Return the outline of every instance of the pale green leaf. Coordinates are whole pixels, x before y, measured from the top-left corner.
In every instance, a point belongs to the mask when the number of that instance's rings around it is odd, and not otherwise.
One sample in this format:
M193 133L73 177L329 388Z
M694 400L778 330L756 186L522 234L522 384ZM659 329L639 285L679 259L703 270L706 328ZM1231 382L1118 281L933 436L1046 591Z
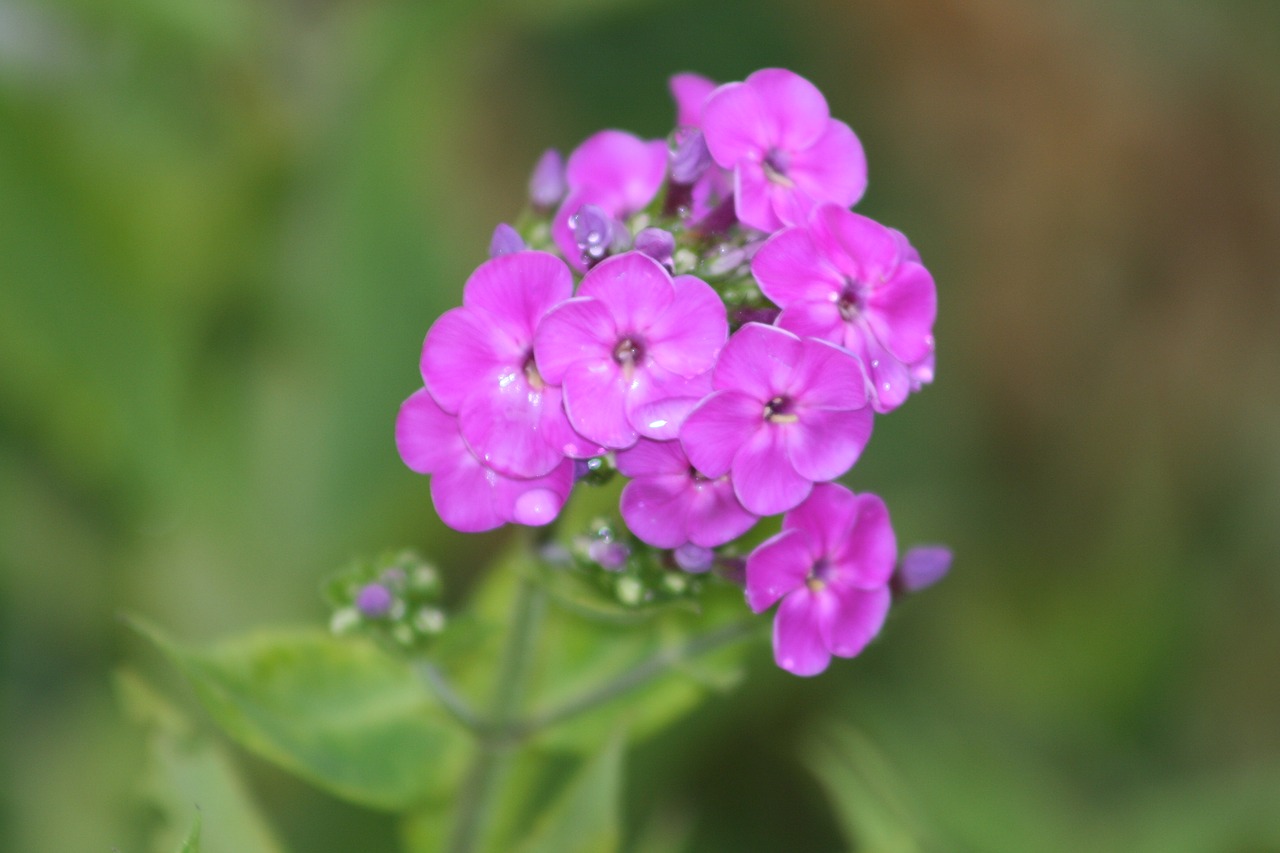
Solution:
M250 633L197 650L176 644L151 627L139 626L186 674L209 713L228 735L252 752L345 799L374 808L401 811L447 792L458 774L467 743L467 735L443 714L407 664L360 638L337 638L323 632L307 630Z
M160 853L170 853L174 850L207 853L285 853L282 847L246 792L228 756L215 741L196 732L190 722L131 671L119 671L115 677L116 694L127 715L146 732L146 764L141 783L142 795L155 807L164 822L150 848ZM194 807L199 809L194 823L183 838L180 827L185 825ZM210 830L203 832L203 816L210 816Z

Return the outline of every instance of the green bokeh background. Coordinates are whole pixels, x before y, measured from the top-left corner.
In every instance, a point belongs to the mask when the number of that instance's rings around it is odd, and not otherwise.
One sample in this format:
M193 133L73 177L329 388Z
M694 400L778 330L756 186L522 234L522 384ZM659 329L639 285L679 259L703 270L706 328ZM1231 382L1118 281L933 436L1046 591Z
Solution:
M833 719L857 729L894 787L947 850L1280 851L1280 4L1245 0L1023 0L852 2L517 0L465 3L310 0L0 0L0 576L4 739L0 850L148 851L148 819L135 802L144 741L116 706L109 672L127 662L149 671L188 709L191 695L115 617L123 610L145 613L186 639L214 638L255 624L322 621L318 580L354 556L409 545L437 558L459 595L504 535L464 537L441 527L424 481L399 464L390 434L396 407L416 386L421 337L483 256L492 226L520 210L528 170L545 146L567 149L601 126L662 136L673 120L665 77L692 69L726 81L777 64L809 76L865 141L872 183L861 210L909 233L940 286L938 382L886 419L848 482L886 497L902 541L948 541L959 555L951 578L902 607L871 651L807 682L780 674L758 648L746 684L631 752L626 807L635 834L653 814L688 837L686 851L841 850L838 822L808 767ZM292 851L392 850L391 819L341 804L238 752L251 793Z

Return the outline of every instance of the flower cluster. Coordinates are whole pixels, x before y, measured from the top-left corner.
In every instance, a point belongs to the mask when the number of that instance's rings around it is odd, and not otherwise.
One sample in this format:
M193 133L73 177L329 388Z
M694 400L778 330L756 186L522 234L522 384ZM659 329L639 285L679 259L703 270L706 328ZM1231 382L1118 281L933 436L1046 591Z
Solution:
M884 504L875 495L856 495L833 482L850 470L869 441L875 415L892 411L933 378L934 281L903 234L850 210L867 186L863 147L848 125L831 117L826 100L810 82L788 70L766 69L724 86L690 73L671 78L678 123L667 139L646 140L616 129L593 134L564 159L554 150L540 158L530 182L530 207L515 225L498 225L486 261L468 278L461 305L440 317L427 333L420 363L424 387L405 400L396 423L397 448L411 470L431 475L432 497L442 521L460 531L483 531L508 523L543 525L556 518L577 482L606 459L627 479L618 510L626 527L642 544L674 554L667 562L688 571L707 571L717 560L716 550L746 534L760 518L783 515L782 532L762 543L745 562L745 583L749 605L759 612L779 601L774 643L778 665L801 675L823 671L831 656L852 657L879 632L893 592L922 585L894 580L898 549ZM937 577L950 563L945 551L923 562Z

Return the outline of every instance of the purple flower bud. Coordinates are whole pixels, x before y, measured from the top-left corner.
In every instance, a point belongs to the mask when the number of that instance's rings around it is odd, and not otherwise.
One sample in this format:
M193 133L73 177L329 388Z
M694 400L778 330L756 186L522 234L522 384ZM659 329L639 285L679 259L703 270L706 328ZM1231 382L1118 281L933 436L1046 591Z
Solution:
M372 583L363 587L360 591L355 602L357 609L367 618L379 618L386 615L391 609L393 602L393 596L386 586L376 583Z
M588 547L588 557L606 570L615 571L622 569L625 565L630 555L630 549L625 545L619 542L600 539L592 542Z
M522 237L513 227L505 223L500 223L494 230L489 247L489 256L493 258L525 250L527 247Z
M564 197L567 191L566 175L564 161L557 149L548 149L539 159L532 173L529 184L529 197L535 207L549 209L557 205Z
M681 130L677 134L675 144L670 156L670 170L671 180L675 183L685 185L693 184L705 173L713 162L702 132L693 128Z
M673 553L674 559L677 565L686 572L695 573L701 573L709 571L713 565L715 556L713 550L690 543L686 543L675 549Z
M899 563L893 578L893 585L896 591L905 592L916 592L931 586L941 580L949 571L953 558L953 551L943 546L918 546L908 550Z
M659 228L652 227L643 229L636 235L634 243L635 249L659 262L670 271L673 269L673 255L675 247L675 237L669 232Z
M615 239L615 223L600 207L590 204L585 204L568 220L576 243L582 254L584 260L589 266L604 258L612 247Z

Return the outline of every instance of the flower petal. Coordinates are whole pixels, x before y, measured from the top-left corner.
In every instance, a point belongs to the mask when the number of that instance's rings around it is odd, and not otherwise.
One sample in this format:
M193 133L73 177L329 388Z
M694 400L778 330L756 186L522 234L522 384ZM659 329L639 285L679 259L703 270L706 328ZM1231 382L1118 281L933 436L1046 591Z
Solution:
M796 675L805 676L817 675L827 668L831 656L823 639L820 624L825 615L834 604L827 591L815 594L805 587L801 587L786 597L779 608L774 623L773 640L775 659L778 666Z
M862 335L872 405L877 412L886 413L895 409L905 401L914 385L913 379L909 368L881 346L874 336L867 332Z
M692 409L711 393L711 370L687 379L676 374L667 372L654 363L647 369L651 382L647 400L631 400L628 415L629 420L638 433L648 438L664 441L678 438L680 428Z
M485 314L465 307L450 309L437 319L428 332L423 348L420 365L423 378L433 397L447 412L456 413L464 400L477 384L495 376L511 365L521 363L527 343L490 324Z
M746 532L755 524L757 517L743 508L737 499L729 479L725 477L714 480L702 480L693 482L691 497L686 507L684 525L689 541L702 547L713 548L731 541Z
M795 367L802 355L803 349L801 341L790 333L778 328L757 323L746 323L732 336L722 350L713 373L713 386L718 389L732 389L748 394L763 404L790 388Z
M824 645L836 656L846 658L855 657L878 635L886 619L891 604L891 594L887 586L870 589L847 588L834 584L823 591L834 600L832 607L819 622L820 631Z
M787 514L783 521L782 530L802 530L813 544L814 557L828 557L843 547L852 530L858 515L860 505L856 497L849 489L837 484L824 483L816 485L808 499Z
M851 206L861 199L867 185L867 168L864 148L848 124L835 120L829 120L821 135L812 145L793 154L787 173L798 189L814 200L833 202L846 207Z
M869 406L854 410L834 410L814 409L804 411L785 433L787 458L799 476L817 482L831 481L841 476L853 466L868 442L872 432L873 414Z
M893 573L897 557L896 537L891 524L888 511L882 499L870 492L855 495L856 515L847 534L830 553L833 583L868 589L886 584Z
M687 542L684 526L688 476L683 473L637 478L628 483L621 493L620 504L621 514L629 529L644 542L658 548L674 548Z
M739 448L733 459L732 472L735 493L745 509L759 516L774 515L792 509L809 496L813 483L797 473L786 453L785 444L788 440L784 434L796 424L768 424L754 434L749 442Z
M702 129L710 152L714 160L723 168L731 169L742 160L760 160L770 145L770 122L758 93L746 83L735 82L723 85L711 93L703 104Z
M730 472L737 449L749 441L754 434L765 427L760 403L751 396L735 391L719 391L711 394L690 412L680 430L679 436L683 450L696 469L708 477L717 478Z
M528 526L543 526L556 518L571 492L574 479L574 467L571 461L565 460L546 476L528 480L499 478L495 485L498 500L507 520Z
M670 276L658 262L640 252L631 251L606 259L591 269L582 280L579 290L579 296L595 298L607 308L613 317L619 335L643 335L675 300L675 289Z
M661 366L682 376L692 377L709 370L728 337L728 328L725 305L718 295L708 284L693 276L683 275L673 279L674 299L648 326L644 333L650 354Z
M509 520L494 487L501 475L486 468L467 451L451 465L434 474L431 481L431 491L433 503L440 518L448 526L461 532L483 532L500 526Z
M611 449L624 449L635 443L638 435L627 419L628 383L615 363L610 360L601 362L578 361L568 367L564 375L563 387L565 407L570 423L582 437Z
M897 269L902 250L902 241L895 232L870 218L851 211L837 204L829 203L815 208L810 219L810 229L816 246L845 276L874 288Z
M815 559L809 538L804 530L785 530L762 543L748 557L746 563L746 596L748 604L755 613L762 613L784 596L803 586L814 565Z
M825 341L810 338L801 342L800 349L786 393L805 409L859 409L867 405L866 380L860 361L846 350Z
M395 438L398 452L407 467L418 473L430 474L449 466L459 453L467 452L458 430L457 419L443 410L425 389L419 389L403 402L397 416L395 428Z
M773 235L759 248L752 261L752 272L765 296L784 309L799 301L820 301L833 302L843 289L845 283L839 272L824 260L807 229L803 227L789 227Z
M669 89L677 107L677 126L698 127L701 122L703 106L707 98L718 86L715 82L699 74L686 72L673 75L669 80Z
M839 345L845 345L848 325L841 315L837 304L829 300L796 301L786 306L775 321L777 326L803 338L808 337L815 338Z
M458 420L463 437L474 454L486 465L507 476L528 478L546 475L564 460L564 453L554 441L561 433L553 430L550 437L544 427L545 422L565 418L561 404L561 390L553 385L534 390L524 375L513 369L494 382L477 388L467 397L459 411Z
M522 251L494 258L480 265L469 278L464 288L463 306L482 309L490 319L509 331L512 337L526 344L531 341L538 322L547 311L572 295L573 279L570 270L560 258L545 252L535 251Z
M923 266L909 261L897 268L896 274L883 284L873 289L868 299L867 322L885 348L903 362L910 363L925 357L931 349L931 334L936 315L936 290L933 278Z
M618 333L612 316L602 303L591 298L575 297L560 304L543 318L536 331L533 344L537 368L544 381L553 384L561 384L566 370L571 365L580 361L597 362L610 361Z
M616 467L619 473L629 478L650 477L676 474L685 475L690 467L689 461L678 441L656 441L641 439L633 446L616 454Z
M790 151L797 151L813 145L823 133L830 118L829 108L825 98L811 82L789 70L776 68L755 71L744 82L757 93L768 122L769 136L766 144Z
M773 200L773 191L778 187L767 178L760 163L745 158L733 169L735 215L742 223L765 232L773 232L785 225L775 211Z

